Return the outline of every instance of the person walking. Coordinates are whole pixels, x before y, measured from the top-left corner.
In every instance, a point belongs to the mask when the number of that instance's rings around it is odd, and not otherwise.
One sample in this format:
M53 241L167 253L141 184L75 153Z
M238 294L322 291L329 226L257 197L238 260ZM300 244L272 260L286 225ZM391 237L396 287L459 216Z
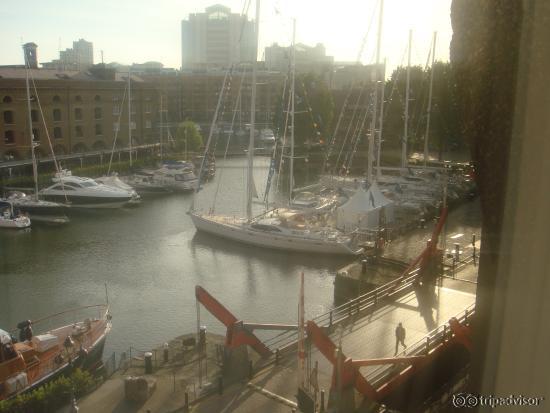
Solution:
M404 342L406 335L406 331L401 322L399 322L399 323L395 330L396 342L395 348L395 352L394 356L397 355L399 346L400 343L406 350L407 346Z

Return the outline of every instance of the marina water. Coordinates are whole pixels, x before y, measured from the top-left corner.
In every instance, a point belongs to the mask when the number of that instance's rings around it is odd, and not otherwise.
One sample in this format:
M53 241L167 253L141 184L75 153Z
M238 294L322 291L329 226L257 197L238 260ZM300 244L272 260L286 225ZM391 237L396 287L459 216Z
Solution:
M22 320L39 318L71 308L105 302L105 281L107 285L113 321L113 329L107 340L104 356L127 351L130 346L139 350L149 350L178 335L196 331L197 324L194 288L197 283L203 286L239 318L251 322L297 322L298 274L305 271L307 317L326 312L333 304L333 284L335 271L350 259L261 249L197 233L187 213L193 199L194 194L173 194L158 197L147 197L139 207L114 210L101 210L72 213L70 224L58 227L35 226L29 231L0 231L0 328L11 330ZM218 161L215 181L205 184L195 205L207 209L217 197L216 210L244 215L244 157ZM256 157L254 175L260 198L267 178L269 158ZM201 322L212 332L225 333L225 328L201 307ZM254 207L259 211L263 207L258 203Z

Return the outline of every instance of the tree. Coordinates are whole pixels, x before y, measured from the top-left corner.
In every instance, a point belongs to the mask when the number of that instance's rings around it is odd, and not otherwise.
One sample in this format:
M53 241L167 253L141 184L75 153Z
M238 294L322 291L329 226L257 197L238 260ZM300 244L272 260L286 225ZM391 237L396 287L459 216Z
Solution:
M189 151L198 151L203 145L203 138L200 132L198 125L194 122L190 120L186 120L178 125L176 135L176 139L175 148L178 152Z

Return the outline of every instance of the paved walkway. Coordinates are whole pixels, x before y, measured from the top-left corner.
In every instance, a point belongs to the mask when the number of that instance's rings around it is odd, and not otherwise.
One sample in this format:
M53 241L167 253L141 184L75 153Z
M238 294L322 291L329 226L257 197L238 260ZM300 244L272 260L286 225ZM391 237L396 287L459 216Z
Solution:
M370 316L362 318L335 332L331 337L336 344L341 336L344 355L356 359L390 357L394 355L395 347L395 328L398 322L402 322L406 330L406 344L410 345L424 338L433 328L446 322L452 317L460 313L475 302L475 295L442 287L436 290L436 306L430 315L421 315L415 293L411 293L402 298L395 304L381 308ZM289 413L291 408L249 389L244 384L233 386L225 392L223 396L213 396L191 410L197 413L245 413L250 412L281 413ZM252 382L274 393L294 401L297 387L297 378L296 360L292 358L285 360L283 364L269 369L255 376ZM332 366L316 348L312 347L312 367L317 360L319 367L319 387L326 390L327 399L332 373ZM365 374L369 371L363 368L361 373Z

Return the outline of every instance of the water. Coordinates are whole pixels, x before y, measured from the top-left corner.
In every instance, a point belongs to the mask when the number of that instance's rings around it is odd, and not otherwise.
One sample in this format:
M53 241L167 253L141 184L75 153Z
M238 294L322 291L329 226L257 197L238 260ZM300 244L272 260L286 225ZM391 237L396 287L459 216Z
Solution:
M175 194L147 199L138 208L82 212L72 216L71 224L61 227L34 226L29 232L0 230L0 328L11 329L21 320L38 318L73 307L105 302L105 281L108 285L109 302L113 316L113 329L107 341L105 355L126 350L131 346L146 351L173 337L196 329L195 285L202 285L238 317L247 321L293 323L297 318L298 275L303 270L305 274L307 316L313 316L325 312L333 305L333 283L335 270L345 264L349 259L265 250L197 233L187 213L193 198L193 194ZM217 210L238 213L244 211L243 180L245 159L238 158L218 163L217 180L222 179L218 195ZM258 158L254 174L259 193L265 185L268 166L268 158ZM205 185L196 204L204 207L211 204L217 185L216 181ZM225 333L224 327L201 307L201 321L211 332Z

